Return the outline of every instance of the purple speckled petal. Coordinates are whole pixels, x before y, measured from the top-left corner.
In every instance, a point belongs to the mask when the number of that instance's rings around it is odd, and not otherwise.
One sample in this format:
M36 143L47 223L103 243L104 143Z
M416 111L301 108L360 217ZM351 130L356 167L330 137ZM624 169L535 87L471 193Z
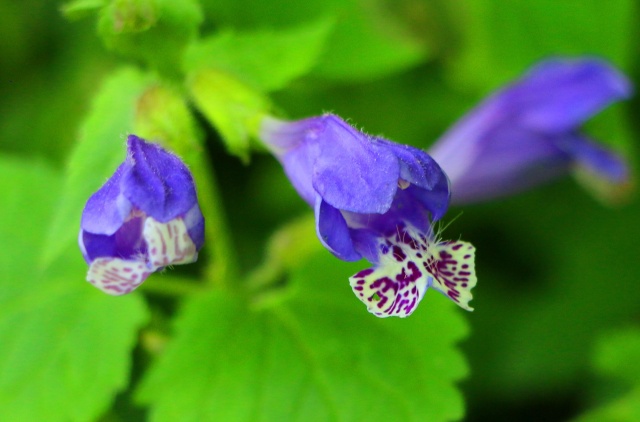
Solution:
M143 236L147 249L147 266L153 271L163 268L169 265L191 263L196 261L198 256L196 246L189 236L184 220L181 218L177 218L166 223L161 223L151 217L147 217L144 222Z
M396 233L379 240L379 256L375 267L361 271L350 278L350 284L354 293L367 307L370 312L379 317L387 317L392 316L407 317L414 311L430 286L444 294L465 310L473 310L468 304L472 298L471 290L476 284L474 264L474 247L466 242L452 242L434 243L428 235L422 233L410 226L398 226Z
M360 254L355 250L346 221L339 210L330 205L318 197L315 208L316 226L317 234L323 246L339 258L346 261L356 261L362 258Z
M471 290L477 285L477 279L475 271L475 247L469 243L461 241L449 241L431 245L429 257L424 264L426 270L434 277L429 286L445 295L465 310L472 311L474 310L468 305L472 298Z
M164 223L188 212L197 201L194 183L189 171L179 158L153 143L147 143L134 135L129 135L128 140L128 159L133 163L130 171L124 174L121 182L123 193L135 206L159 221Z
M111 235L116 232L130 212L132 207L130 202L122 195L121 188L121 179L130 169L129 163L125 162L117 168L113 176L96 192L89 198L82 213L81 224L81 229L97 234Z
M104 292L111 295L117 296L129 293L138 287L152 272L147 267L143 258L126 259L107 257L103 257L97 259L90 263L90 267L87 276L87 281Z
M348 211L364 213L383 213L389 209L397 187L400 170L398 160L389 148L353 128L335 115L323 115L325 126L318 145L319 151L313 167L313 186L326 202L336 208Z

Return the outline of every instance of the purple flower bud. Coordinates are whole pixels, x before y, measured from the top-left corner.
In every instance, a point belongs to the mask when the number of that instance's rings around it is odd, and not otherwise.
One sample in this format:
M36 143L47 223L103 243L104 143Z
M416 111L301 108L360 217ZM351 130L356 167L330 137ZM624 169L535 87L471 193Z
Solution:
M334 115L327 114L293 122L285 122L269 118L264 119L261 130L261 138L282 164L287 175L300 195L315 210L317 234L323 245L340 259L350 261L366 258L377 266L361 272L350 279L355 294L376 316L407 316L411 314L429 286L437 289L466 309L471 298L470 290L476 282L473 266L473 247L463 242L438 242L433 233L432 224L446 213L450 196L447 176L433 159L421 150L362 133Z
M87 277L88 281L105 292L114 295L126 294L138 287L150 274L169 265L190 263L196 261L198 252L204 243L204 220L198 204L195 186L191 173L180 159L157 145L130 134L127 140L127 158L102 187L89 198L83 211L79 236L79 245L85 259L90 266Z
M621 158L592 141L577 131L584 122L612 103L630 96L632 88L628 79L602 60L589 59L553 59L542 62L533 68L520 80L491 96L457 123L431 148L430 153L446 172L452 183L452 201L459 204L481 201L518 192L569 172L576 164L614 183L626 182L629 170Z

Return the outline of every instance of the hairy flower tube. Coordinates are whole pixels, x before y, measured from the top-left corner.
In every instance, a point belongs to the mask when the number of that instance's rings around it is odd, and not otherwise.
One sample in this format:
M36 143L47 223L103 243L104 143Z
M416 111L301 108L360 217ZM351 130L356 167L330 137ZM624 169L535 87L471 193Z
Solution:
M429 151L431 155L449 176L452 188L452 204L477 202L515 193L568 173L576 166L584 169L612 183L622 183L628 180L628 168L622 159L579 132L580 125L612 103L630 96L632 89L630 82L615 69L602 60L591 58L575 59L552 59L544 61L532 68L523 78L491 96L453 126Z
M86 261L89 265L87 281L108 294L119 295L128 293L135 289L152 273L169 265L190 263L196 261L198 253L204 242L204 219L198 204L195 186L191 173L179 158L156 144L148 142L134 135L129 135L127 141L127 155L125 160L101 188L89 198L82 213L79 246Z
M468 304L472 297L470 291L476 283L473 245L459 241L439 241L434 234L433 223L441 218L448 208L450 195L447 176L433 159L421 150L362 133L335 115L326 115L290 122L267 118L262 121L260 136L270 150L282 164L286 174L301 197L315 210L317 235L324 246L341 260L352 261L367 258L375 267L359 272L350 278L352 289L370 312L380 317L396 316L405 317L413 312L428 288L435 288L465 309L472 310Z

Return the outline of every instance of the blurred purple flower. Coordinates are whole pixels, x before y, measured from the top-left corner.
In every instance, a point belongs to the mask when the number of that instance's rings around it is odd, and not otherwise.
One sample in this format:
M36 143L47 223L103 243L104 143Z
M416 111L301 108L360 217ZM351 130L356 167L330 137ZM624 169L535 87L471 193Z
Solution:
M450 129L431 149L430 153L450 177L452 189L452 202L457 204L481 201L515 193L567 173L576 165L584 168L613 183L624 183L628 177L628 168L620 157L600 146L578 131L584 122L612 103L630 96L632 89L630 82L615 69L603 61L591 58L579 59L549 59L535 66L520 80L491 96Z
M114 295L126 294L138 287L151 273L172 264L184 264L194 262L204 241L204 219L198 205L195 186L191 173L179 158L153 143L148 143L134 135L129 135L127 142L127 158L102 187L89 198L83 211L79 236L79 245L85 259L90 266L87 277L88 281L105 292Z
M463 242L439 242L433 233L432 224L444 215L448 207L450 194L448 179L436 162L427 153L415 148L397 144L381 138L369 136L355 129L335 115L328 114L289 123L265 117L261 129L261 138L282 164L287 175L298 193L315 210L317 234L322 244L338 258L349 261L365 258L374 264L374 268L362 271L349 279L355 295L377 316L408 316L413 312L428 287L433 287L446 295L465 309L470 310L471 289L476 283L473 261L474 249L470 244Z

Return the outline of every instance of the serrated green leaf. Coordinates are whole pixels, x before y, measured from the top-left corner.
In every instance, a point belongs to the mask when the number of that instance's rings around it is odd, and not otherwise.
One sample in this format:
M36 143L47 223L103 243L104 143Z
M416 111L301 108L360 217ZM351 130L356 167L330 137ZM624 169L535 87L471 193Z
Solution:
M189 78L188 89L196 105L219 132L229 152L240 157L243 161L248 162L250 141L256 137L261 119L270 110L271 106L269 99L257 90L252 88L231 75L224 72L211 69L206 69L195 73Z
M203 18L199 3L195 0L114 0L102 10L98 24L98 30L107 48L128 57L140 60L170 74L174 74L179 71L181 56L186 45L196 37L199 26Z
M74 243L79 229L81 212L89 196L101 186L125 158L125 136L133 130L136 103L139 97L151 82L150 78L132 69L122 69L111 76L104 84L94 99L91 111L81 127L78 142L70 158L63 188L48 235L41 263L45 267L53 262L69 244Z
M151 373L144 379L139 392L139 400L151 406L151 421L166 421L178 419L185 421L244 421L389 420L391 414L397 420L436 421L459 419L463 413L462 398L454 383L466 374L466 365L455 344L468 332L462 314L440 295L430 294L416 313L406 320L392 319L382 320L370 315L349 289L347 277L363 264L341 265L324 251L294 273L287 288L279 294L268 294L249 303L243 298L219 291L187 303L176 328L176 337Z
M624 0L604 3L596 0L570 0L566 1L542 0L526 2L506 2L498 0L473 0L457 4L456 16L460 21L458 25L462 31L462 48L457 60L450 61L449 74L454 76L456 83L484 91L516 76L535 62L550 55L594 55L601 56L624 68L629 68L633 55L633 38L629 36L635 26L633 18L636 14L636 1Z
M229 31L210 37L190 46L185 55L184 68L187 73L206 68L214 68L228 73L263 91L270 91L284 88L289 82L309 72L316 63L324 48L333 23L325 19L286 29L235 33Z
M429 30L429 10L421 2L398 0L392 2L381 0L308 0L303 2L294 0L280 0L276 3L259 0L246 0L242 2L232 1L206 2L203 6L209 18L220 26L244 29L263 28L284 28L324 17L332 18L335 24L327 42L327 47L311 74L336 81L366 81L387 76L407 69L425 61L429 56L428 36L422 33L425 27Z
M0 160L0 181L8 194L6 206L0 207L0 243L2 260L0 268L0 390L0 420L14 421L79 421L94 420L107 408L116 392L124 388L128 382L129 354L135 342L136 332L145 319L145 309L139 297L133 296L120 300L103 295L84 281L86 267L76 248L65 250L73 252L59 255L56 264L43 273L32 262L41 249L44 231L62 185L60 176L46 167L26 162Z

